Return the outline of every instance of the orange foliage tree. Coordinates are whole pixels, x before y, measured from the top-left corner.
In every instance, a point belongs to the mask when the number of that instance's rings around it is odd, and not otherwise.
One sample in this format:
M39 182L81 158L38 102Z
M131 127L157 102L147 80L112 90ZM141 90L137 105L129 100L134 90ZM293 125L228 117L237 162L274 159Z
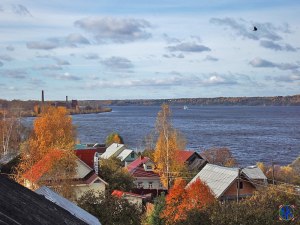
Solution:
M166 197L166 205L165 209L162 213L161 215L165 220L167 225L168 224L173 224L181 220L185 210L184 211L185 203L184 203L186 196L186 190L184 189L186 185L186 181L180 178L175 180L173 187L169 190L169 193Z
M28 140L22 144L21 149L20 162L16 168L16 180L21 183L23 182L23 175L28 171L46 155L58 149L62 149L65 153L59 164L55 163L53 168L49 168L49 172L52 171L52 179L56 179L54 174L60 174L60 179L63 173L65 178L71 178L75 174L76 164L75 162L76 158L73 151L75 140L75 129L72 123L72 119L65 108L61 107L56 108L54 107L45 107L40 115L35 119L32 133Z
M114 143L123 144L124 144L123 138L118 134L119 133L114 132L110 134L109 134L106 139L106 145L107 147Z
M75 130L72 124L72 118L68 114L66 108L62 107L54 108L56 107L46 107L40 115L40 116L35 119L33 128L33 132L28 142L29 144L29 152L34 162L36 162L41 159L44 155L53 149L58 149L71 150L74 148L75 140Z
M178 176L181 172L185 171L185 167L184 162L178 160L178 151L185 148L185 140L181 134L172 126L171 119L171 110L167 104L163 104L158 114L156 122L156 130L158 134L158 138L156 143L156 147L154 153L154 161L156 164L156 172L160 173L162 184L169 189L170 185L170 180Z
M185 221L187 218L190 212L200 211L206 207L206 206L211 204L215 202L216 200L209 187L199 179L192 183L187 187L185 188L187 182L181 179L176 180L174 186L170 190L169 194L166 198L166 207L161 216L165 219L167 225L175 224L181 221Z

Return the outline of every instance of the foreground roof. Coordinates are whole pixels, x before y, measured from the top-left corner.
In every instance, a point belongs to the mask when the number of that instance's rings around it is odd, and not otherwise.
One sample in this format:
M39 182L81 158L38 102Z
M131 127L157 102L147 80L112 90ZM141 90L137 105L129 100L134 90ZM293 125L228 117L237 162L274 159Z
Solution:
M188 185L194 182L199 178L199 179L207 184L217 198L219 198L227 189L237 177L238 175L238 168L234 168L224 167L216 165L210 164L206 164L204 168L192 179Z
M101 224L97 218L68 200L58 194L50 189L44 186L35 191L35 192L43 196L50 201L70 212L70 213L88 224L93 225L101 225Z
M88 224L79 219L66 210L55 204L44 197L38 194L7 178L0 174L0 223L14 225L26 224L35 225L54 225L52 224L64 225L68 224L73 225L84 225Z

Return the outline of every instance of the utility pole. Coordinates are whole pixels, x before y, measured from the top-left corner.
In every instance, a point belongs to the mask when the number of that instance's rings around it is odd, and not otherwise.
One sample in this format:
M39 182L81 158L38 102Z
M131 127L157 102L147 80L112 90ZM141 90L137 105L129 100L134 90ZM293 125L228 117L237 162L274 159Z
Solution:
M237 203L239 203L240 191L240 182L241 168L238 168L238 172L237 183Z
M272 159L272 182L274 186L275 182L275 176L274 167L274 163Z

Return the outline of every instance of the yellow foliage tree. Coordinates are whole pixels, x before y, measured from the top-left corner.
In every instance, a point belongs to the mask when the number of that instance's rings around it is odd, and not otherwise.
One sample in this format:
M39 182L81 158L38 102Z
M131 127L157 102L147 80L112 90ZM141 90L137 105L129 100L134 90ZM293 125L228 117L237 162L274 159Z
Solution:
M185 167L184 162L180 161L178 156L179 154L179 150L185 149L185 140L182 136L177 130L173 128L171 121L171 111L168 104L163 104L158 114L156 122L156 130L158 134L158 137L154 154L154 161L156 164L156 172L160 173L162 183L168 190L170 186L170 181L177 177L181 172L185 171Z
M40 115L34 122L33 132L29 140L29 153L33 159L34 163L41 159L44 155L53 149L60 149L69 150L73 149L75 142L75 130L72 124L72 118L68 114L66 108L62 107L54 108L56 107L46 107Z
M16 180L21 183L23 182L23 176L27 171L31 169L33 165L40 161L45 155L58 149L63 150L65 154L58 162L53 164L47 176L53 181L58 180L62 181L62 179L70 181L75 174L76 164L76 158L73 150L75 142L75 129L72 123L72 119L68 114L67 110L63 107L45 107L40 115L34 121L32 134L28 140L21 145L21 155L20 162L16 169ZM69 190L71 185L69 181L67 185L62 182L58 185L61 186L61 190ZM67 194L61 193L65 196Z

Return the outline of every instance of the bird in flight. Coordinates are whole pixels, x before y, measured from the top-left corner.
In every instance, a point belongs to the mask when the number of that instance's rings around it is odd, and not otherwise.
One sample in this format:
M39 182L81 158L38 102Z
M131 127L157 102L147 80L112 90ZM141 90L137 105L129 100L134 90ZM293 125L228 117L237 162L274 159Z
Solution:
M253 31L257 31L257 27L255 25L253 28Z

